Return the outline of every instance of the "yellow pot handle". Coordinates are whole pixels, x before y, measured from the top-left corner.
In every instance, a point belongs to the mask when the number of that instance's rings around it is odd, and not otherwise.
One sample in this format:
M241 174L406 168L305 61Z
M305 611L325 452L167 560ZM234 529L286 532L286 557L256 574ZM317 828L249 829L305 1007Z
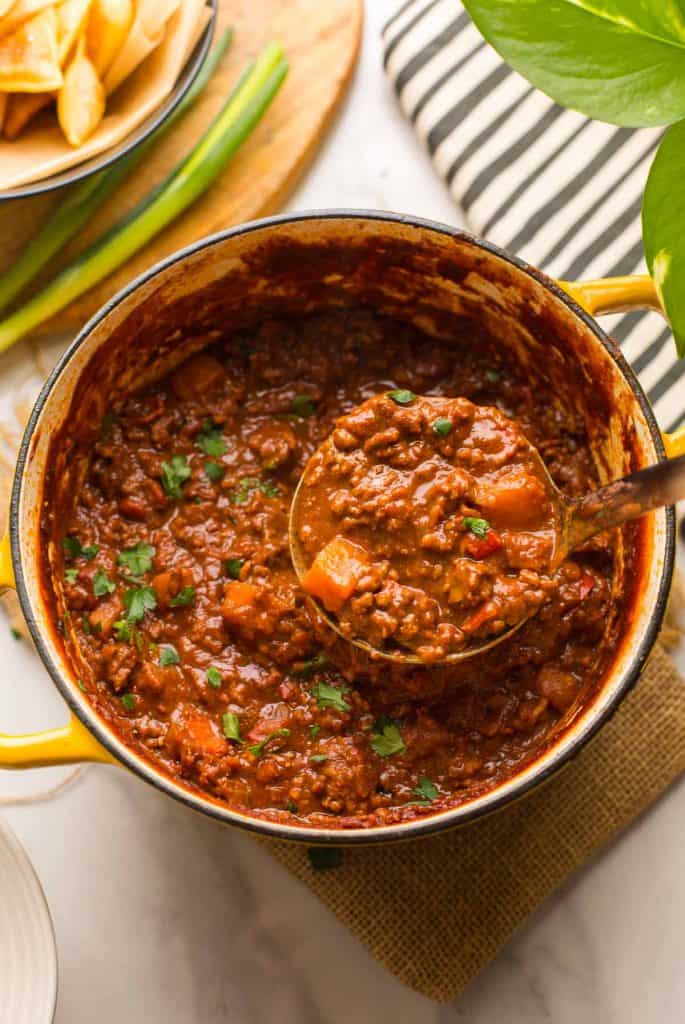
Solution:
M65 726L41 732L19 735L0 734L0 768L13 769L50 766L82 762L118 763L96 740L73 713ZM0 594L15 588L15 581L8 534L0 542Z
M646 275L631 276L592 280L584 282L572 282L558 281L559 286L565 291L587 312L592 315L626 312L641 309L653 309L665 315L657 290L650 276ZM667 456L671 458L685 454L685 423L675 431L669 434L662 434Z

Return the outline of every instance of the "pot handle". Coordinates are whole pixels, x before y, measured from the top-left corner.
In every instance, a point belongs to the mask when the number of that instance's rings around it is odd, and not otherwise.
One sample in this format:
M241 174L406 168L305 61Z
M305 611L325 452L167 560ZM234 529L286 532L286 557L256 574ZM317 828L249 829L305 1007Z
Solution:
M84 762L119 763L97 741L75 715L71 713L69 722L65 726L41 732L18 735L0 734L0 769L14 769L51 766ZM5 534L0 543L0 594L15 588L15 581L10 548L9 535Z
M558 281L559 286L581 307L592 316L643 309L652 309L664 315L663 308L656 288L650 275L635 275L631 276L576 282ZM667 456L671 458L685 454L685 423L671 433L663 433L662 436Z

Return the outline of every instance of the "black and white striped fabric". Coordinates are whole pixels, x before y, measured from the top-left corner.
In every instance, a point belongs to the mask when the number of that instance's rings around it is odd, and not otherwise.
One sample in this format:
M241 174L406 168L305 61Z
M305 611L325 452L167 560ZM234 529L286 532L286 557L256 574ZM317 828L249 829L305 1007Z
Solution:
M468 229L522 256L554 277L570 280L644 272L640 217L641 197L653 154L661 135L661 130L616 128L559 107L507 66L481 36L458 0L410 0L402 4L383 30L385 67L404 111L430 153L435 167L464 211ZM685 417L685 361L677 360L671 334L657 313L644 313L607 317L602 324L611 333L638 374L663 430L674 429Z

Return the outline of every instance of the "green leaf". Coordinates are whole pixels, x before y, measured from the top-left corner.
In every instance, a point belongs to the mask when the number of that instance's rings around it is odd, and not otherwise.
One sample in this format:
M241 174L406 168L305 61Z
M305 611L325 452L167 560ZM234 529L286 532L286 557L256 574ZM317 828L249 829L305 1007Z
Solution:
M244 560L239 558L230 558L225 560L225 570L227 575L234 580L239 578L240 572L244 564Z
M405 389L393 390L395 391L388 392L388 397L390 397L395 404L402 405L408 405L414 402L416 398L415 394L409 390Z
M312 693L320 707L325 708L330 708L342 712L350 712L350 706L344 699L345 690L328 684L324 682L318 682L312 689Z
M680 0L464 0L464 5L483 35L510 65L558 103L591 117L618 125L647 126L670 124L685 117L685 14Z
M116 640L120 642L130 642L132 635L131 629L129 623L125 620L114 621L113 625L116 635Z
M319 732L320 732L321 726L317 724L312 724L308 726L309 732L312 739L315 740Z
M130 622L136 622L141 620L147 611L155 610L157 603L155 591L149 587L141 587L127 590L124 594L124 603L126 611L126 619Z
M172 644L165 644L159 648L159 662L162 667L180 665L181 660L177 650Z
M432 427L433 430L438 436L443 437L447 436L453 428L452 422L448 419L443 417L439 417L433 422Z
M292 408L295 415L301 418L308 418L316 415L316 405L315 401L311 395L305 393L294 397L292 401Z
M256 744L248 746L247 750L257 758L261 757L264 751L266 744L274 738L286 738L290 736L290 728L279 728L270 734L260 742Z
M83 548L79 539L73 536L68 536L63 539L63 547L67 558L72 559L83 557L90 562L96 556L99 550L99 545L90 545Z
M490 527L489 523L485 519L474 517L464 517L464 526L479 539L484 539L486 536Z
M241 505L247 503L252 496L258 491L268 498L280 497L280 490L274 482L268 479L264 480L257 477L244 477L239 480L236 488L230 496L231 503Z
M207 669L206 676L209 685L215 688L219 688L222 683L222 677L220 671L216 667L212 666Z
M113 593L116 588L116 584L108 578L107 574L104 569L98 568L95 573L93 579L93 592L96 597L101 597Z
M328 663L327 655L322 652L303 662L300 668L292 671L293 676L306 680L310 679L314 672L325 668Z
M174 596L170 600L170 607L186 607L190 605L194 602L196 594L195 588L191 586L185 586Z
M309 761L312 763L325 763L328 759L328 755L322 754L316 754L310 756Z
M65 570L65 578L69 584L74 584L78 577L79 571L75 568L70 568Z
M181 487L187 481L191 474L191 469L185 456L177 455L173 455L170 462L162 462L162 485L166 495L172 499L179 499L181 496Z
M439 792L437 788L425 775L420 775L418 785L412 791L414 795L418 798L414 803L431 803L439 796Z
M227 445L220 431L212 421L206 421L196 439L197 446L206 454L215 458L222 456L227 450Z
M229 739L241 743L243 742L240 733L240 725L238 715L232 712L226 712L222 718L224 736Z
M682 191L685 178L685 120L669 129L661 142L650 171L643 200L642 217L643 238L647 265L662 305L671 325L679 358L685 356L685 196Z
M225 468L216 462L208 461L204 465L204 471L208 478L213 482L219 482L222 478L225 472Z
M118 564L125 568L132 575L138 577L149 571L152 566L152 559L155 554L155 548L151 545L142 541L137 543L132 547L121 551L118 555L117 560Z
M331 847L309 847L308 853L310 864L313 870L318 871L325 871L335 869L342 865L344 858L344 852L341 848Z
M121 702L124 707L127 711L133 711L136 706L136 698L134 694L130 693L124 693L121 698Z
M376 721L370 741L371 746L375 753L380 756L385 757L404 752L406 748L398 724L389 718L383 716Z

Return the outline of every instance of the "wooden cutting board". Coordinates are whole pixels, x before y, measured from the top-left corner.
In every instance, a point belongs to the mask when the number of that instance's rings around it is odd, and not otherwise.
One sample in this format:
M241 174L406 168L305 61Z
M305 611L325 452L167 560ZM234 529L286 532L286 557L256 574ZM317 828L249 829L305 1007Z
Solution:
M75 332L106 300L140 273L179 248L216 231L278 210L311 160L345 92L356 63L363 24L363 0L220 0L215 39L226 26L234 26L234 43L201 99L123 184L95 216L94 220L46 269L36 284L28 286L31 293L127 212L185 156L212 120L246 63L270 41L281 41L290 66L288 76L274 103L246 144L203 197L117 272L91 290L35 333ZM59 199L56 193L0 203L0 272L7 267Z

